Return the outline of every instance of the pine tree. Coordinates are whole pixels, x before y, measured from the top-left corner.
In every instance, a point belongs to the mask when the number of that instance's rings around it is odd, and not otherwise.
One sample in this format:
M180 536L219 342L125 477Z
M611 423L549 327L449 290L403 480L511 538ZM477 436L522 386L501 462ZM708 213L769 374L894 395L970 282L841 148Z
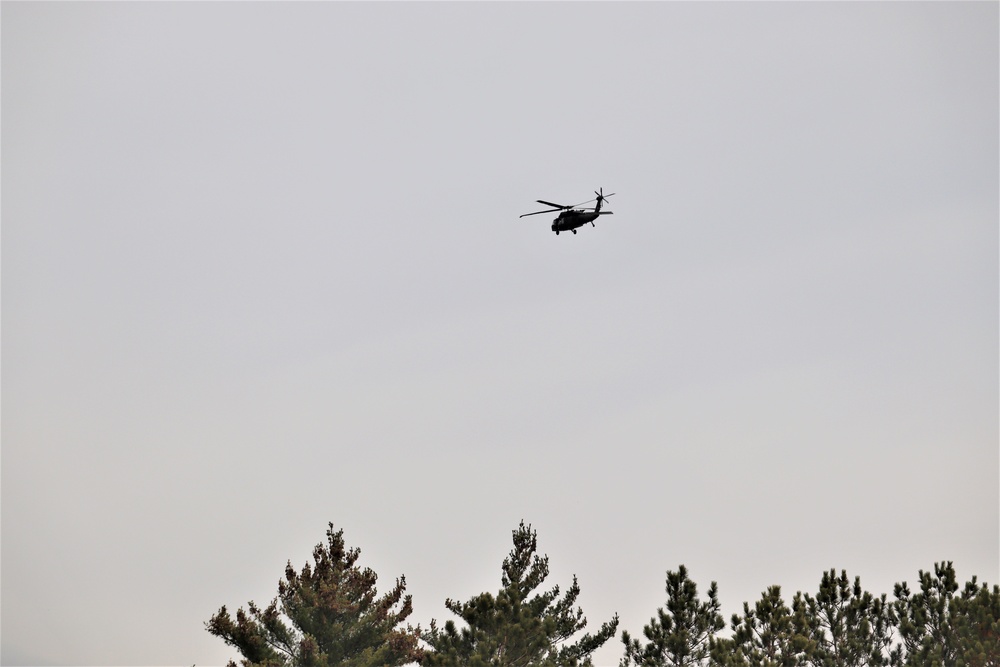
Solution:
M966 585L961 596L952 600L953 616L953 627L956 643L958 664L970 667L1000 667L1000 587L994 585L991 590L985 583L978 587L975 576Z
M817 667L881 667L888 664L888 655L895 619L885 595L877 598L862 590L859 577L855 578L852 584L843 569L839 577L833 569L823 574L818 593L815 598L807 594L797 593L792 604L798 626L813 641L809 655L809 662Z
M893 667L1000 667L1000 588L979 585L975 576L958 595L959 587L952 562L934 564L934 573L919 571L920 591L912 594L906 583L896 584L894 610L899 620L898 631L901 642L894 648L891 658Z
M780 586L775 585L768 588L752 609L745 602L743 617L734 614L731 621L733 634L731 639L723 639L711 642L711 655L715 664L727 667L795 667L805 664L809 653L814 650L815 642L808 637L808 627L801 615L794 615L781 596Z
M224 605L206 624L207 630L238 650L243 656L242 667L383 667L407 664L420 659L419 628L396 629L412 611L411 596L405 595L405 577L400 577L391 591L379 598L375 587L377 576L370 568L361 569L356 565L361 550L346 548L342 530L334 531L332 522L328 528L326 545L318 544L313 551L314 565L306 563L299 574L288 562L284 580L279 582L277 597L263 610L252 602L248 604L249 612L238 609L235 622ZM228 667L236 667L231 660Z
M687 667L691 666L704 667L708 664L710 642L718 632L726 626L721 614L716 581L709 586L707 601L699 603L696 584L688 576L686 567L682 564L677 572L667 571L666 579L667 609L659 608L657 614L643 630L647 643L643 646L638 639L632 639L626 630L622 632L622 641L625 647L625 654L620 663L620 667Z
M958 589L956 574L951 562L934 564L934 573L919 571L920 592L912 594L906 582L896 584L894 588L895 601L893 607L899 623L898 630L901 641L893 651L891 658L893 666L922 667L956 667L956 649L952 626L952 601Z
M574 606L581 590L575 576L571 587L561 597L559 585L543 592L535 592L549 575L548 557L537 555L537 532L523 522L513 533L513 548L502 564L501 588L497 595L482 593L463 603L447 599L445 606L468 626L460 629L450 620L440 629L434 620L423 638L433 650L426 652L420 662L426 667L581 667L591 665L591 654L617 633L618 616L603 625L597 633L584 635L574 642L569 641L588 625L582 609Z

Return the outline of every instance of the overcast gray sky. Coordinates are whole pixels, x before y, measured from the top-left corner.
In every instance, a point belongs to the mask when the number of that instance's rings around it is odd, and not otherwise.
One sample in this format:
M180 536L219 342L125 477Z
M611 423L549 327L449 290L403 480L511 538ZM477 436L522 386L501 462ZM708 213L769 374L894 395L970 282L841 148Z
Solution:
M301 567L332 520L387 587L403 573L415 600L414 623L449 618L443 602L499 588L500 564L521 518L534 525L560 585L579 575L584 610L594 627L619 612L623 628L637 634L664 601L664 572L685 563L702 591L716 579L727 617L770 585L815 592L824 569L843 568L877 594L942 560L954 560L960 577L999 582L998 384L998 3L374 3L2 3L2 662L6 665L220 665L236 654L202 626L217 608L271 600L287 559ZM597 226L555 237L534 199L575 204L600 187L616 194ZM618 664L618 640L598 652L597 665Z

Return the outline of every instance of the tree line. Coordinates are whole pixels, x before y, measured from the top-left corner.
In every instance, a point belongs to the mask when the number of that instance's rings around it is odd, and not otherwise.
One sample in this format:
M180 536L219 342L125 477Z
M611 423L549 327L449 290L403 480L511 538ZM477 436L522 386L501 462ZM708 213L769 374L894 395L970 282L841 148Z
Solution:
M577 599L581 590L575 576L569 588L543 586L549 574L548 556L537 553L537 532L523 522L512 533L514 546L502 563L501 588L496 594L484 592L462 603L448 598L444 606L461 621L431 622L429 628L402 624L413 611L403 575L386 594L378 595L374 571L357 565L361 550L346 547L342 531L329 524L325 542L314 547L313 560L298 571L288 562L276 596L265 609L252 602L232 616L224 606L206 622L206 629L240 652L242 667L391 667L415 663L427 667L592 667L592 653L619 634L617 614L591 633ZM935 563L932 571L920 571L914 590L906 582L895 585L892 599L863 590L859 577L850 579L845 571L824 571L816 594L797 592L788 603L777 586L770 586L755 603L743 603L742 613L732 614L728 627L721 613L716 582L712 581L703 598L684 565L666 573L666 600L637 637L623 630L621 667L1000 667L1000 588L972 579L960 587L951 562Z

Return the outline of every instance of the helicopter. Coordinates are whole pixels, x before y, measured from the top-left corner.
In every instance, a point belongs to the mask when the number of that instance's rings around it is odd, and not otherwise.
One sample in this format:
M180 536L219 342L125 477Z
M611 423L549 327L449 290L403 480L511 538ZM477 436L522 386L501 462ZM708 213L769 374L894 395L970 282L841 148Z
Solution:
M577 233L576 229L589 222L594 226L594 221L599 215L610 215L614 212L601 210L602 205L607 198L616 194L603 195L603 187L599 191L595 191L596 199L569 206L562 205L542 200L535 200L541 204L552 207L551 209L524 214L518 217L522 217L559 211L559 215L553 220L551 228L557 236L562 231L572 231L573 235ZM593 208L576 208L591 202L597 202Z

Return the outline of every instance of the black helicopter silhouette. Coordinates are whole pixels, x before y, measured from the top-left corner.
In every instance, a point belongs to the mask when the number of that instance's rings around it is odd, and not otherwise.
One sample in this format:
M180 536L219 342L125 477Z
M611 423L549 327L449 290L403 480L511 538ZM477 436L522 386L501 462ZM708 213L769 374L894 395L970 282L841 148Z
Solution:
M542 200L535 200L539 203L552 207L551 209L520 215L521 218L528 216L560 211L559 215L553 220L551 228L557 235L562 231L571 231L576 234L576 228L583 226L589 222L594 226L593 222L598 216L613 214L613 212L601 210L602 205L607 198L616 194L603 195L603 187L599 191L595 191L597 198L578 204L566 206ZM591 202L597 202L593 208L576 208Z

